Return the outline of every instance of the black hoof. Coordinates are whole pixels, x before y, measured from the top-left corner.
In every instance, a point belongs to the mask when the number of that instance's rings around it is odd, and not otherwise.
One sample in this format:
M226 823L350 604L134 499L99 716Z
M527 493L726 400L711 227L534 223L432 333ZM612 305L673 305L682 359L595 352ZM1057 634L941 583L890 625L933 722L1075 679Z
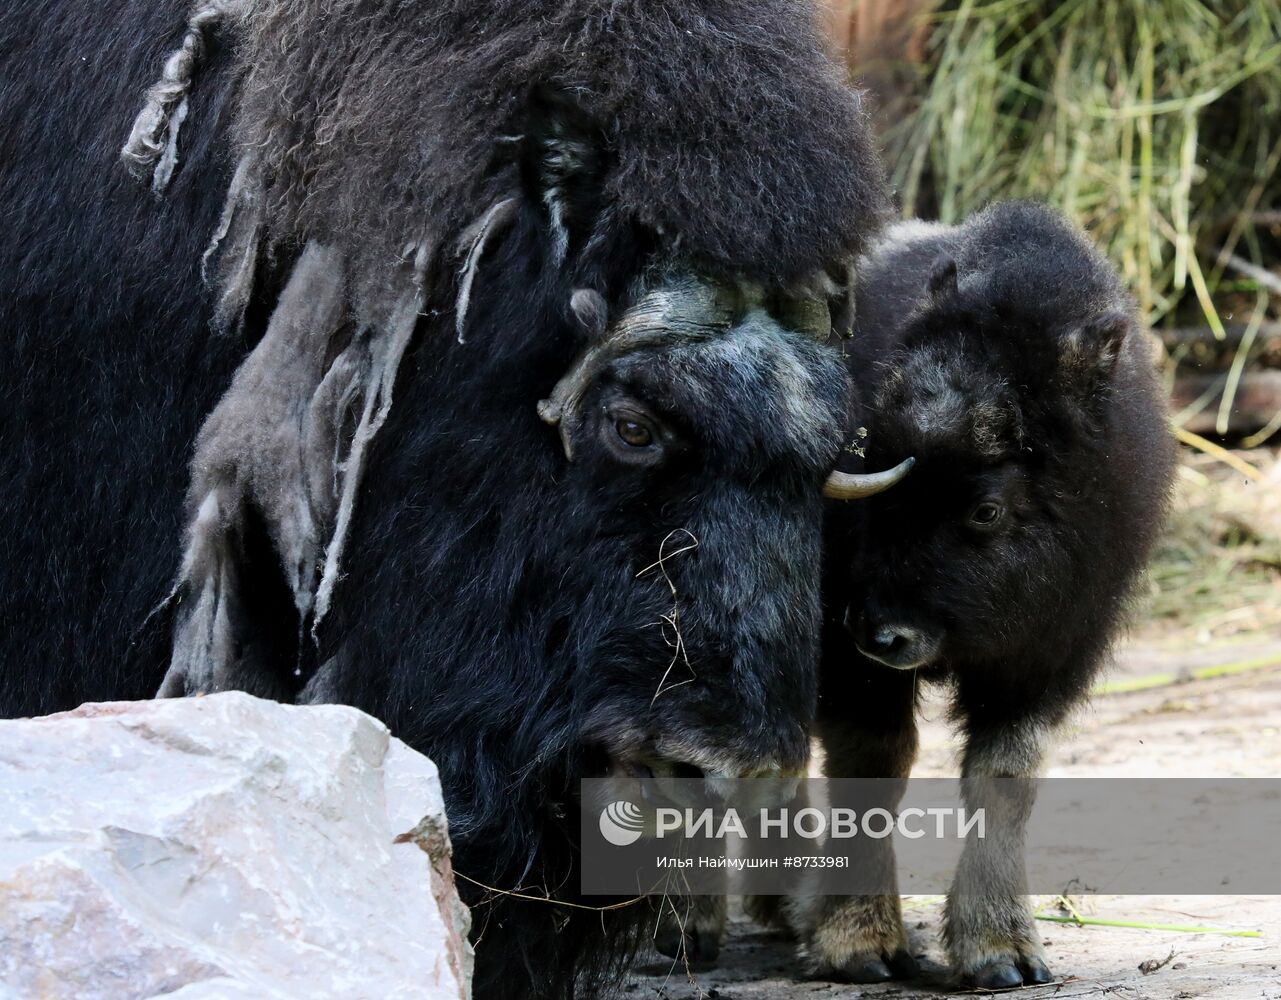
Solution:
M679 928L668 928L661 925L655 933L653 940L654 946L659 953L667 957L674 958L679 956L683 948L683 937Z
M879 957L870 957L861 961L856 959L843 965L840 971L839 978L844 981L857 984L869 984L889 981L894 978L894 974L888 964Z
M857 984L871 984L885 982L895 979L911 979L919 975L919 967L915 958L904 949L894 953L887 958L877 955L854 956L835 968L820 969L812 978L832 980Z
M920 974L919 965L915 957L905 950L900 950L890 956L889 964L894 973L895 978L906 979L914 979Z
M789 930L782 907L782 897L757 895L745 897L744 904L747 914L755 921L765 927L781 930Z
M1053 982L1054 976L1044 962L1036 958L1030 958L1020 963L1023 981L1026 985L1039 985Z
M989 964L979 969L973 976L974 985L980 988L990 990L1000 990L1023 986L1023 978L1017 967L1012 963L1001 961Z
M720 941L711 935L703 935L693 928L687 928L683 934L678 927L661 927L654 935L654 947L663 955L693 966L706 966L714 963L718 956Z

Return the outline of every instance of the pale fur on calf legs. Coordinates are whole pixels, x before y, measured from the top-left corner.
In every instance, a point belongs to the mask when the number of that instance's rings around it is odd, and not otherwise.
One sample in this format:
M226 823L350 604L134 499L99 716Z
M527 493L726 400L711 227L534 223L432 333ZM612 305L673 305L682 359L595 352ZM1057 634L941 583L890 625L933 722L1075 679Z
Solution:
M962 790L967 810L986 810L985 837L969 836L946 903L944 937L954 970L965 981L985 989L998 989L1049 982L1051 978L1028 899L1024 858L1024 830L1035 799L1037 780L1050 736L1049 730L1029 721L986 732L969 732L962 773Z
M878 982L915 975L918 967L910 952L897 894L857 896L830 896L812 894L789 897L784 905L788 921L801 940L800 955L810 977L862 983Z

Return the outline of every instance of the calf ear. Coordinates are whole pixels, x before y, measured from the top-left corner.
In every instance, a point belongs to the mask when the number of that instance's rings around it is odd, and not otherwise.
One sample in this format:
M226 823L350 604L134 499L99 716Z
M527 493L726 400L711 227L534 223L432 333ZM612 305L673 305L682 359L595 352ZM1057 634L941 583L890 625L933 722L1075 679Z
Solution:
M1107 377L1111 372L1119 356L1122 344L1133 323L1131 316L1123 310L1111 309L1093 318L1080 327L1069 331L1062 339L1061 360L1066 370L1094 377Z
M932 264L928 281L928 287L931 297L936 301L948 298L956 294L958 286L957 264L951 254L945 252L936 257Z
M1132 316L1121 310L1108 310L1080 326L1069 331L1061 337L1059 365L1063 382L1076 397L1087 401L1087 408L1093 411L1103 398L1100 391L1110 380L1126 336L1133 324Z

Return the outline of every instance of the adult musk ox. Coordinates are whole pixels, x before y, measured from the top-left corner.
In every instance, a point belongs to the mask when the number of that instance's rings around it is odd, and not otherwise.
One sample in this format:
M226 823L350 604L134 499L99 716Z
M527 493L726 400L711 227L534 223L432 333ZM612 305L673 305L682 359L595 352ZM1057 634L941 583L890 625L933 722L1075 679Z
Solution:
M1026 899L1021 833L1054 730L1085 698L1117 632L1162 522L1172 479L1173 448L1162 394L1130 300L1108 262L1061 217L1040 205L1010 203L993 206L956 227L907 222L889 229L859 268L858 329L849 359L865 410L866 460L873 464L912 455L917 465L901 487L862 506L831 510L819 724L829 776L907 778L916 752L914 702L921 680L951 682L954 713L965 735L961 790L971 806L989 809L988 838L967 841L947 902L945 937L955 972L985 989L1049 981L1050 974ZM867 981L912 969L897 896L817 897L793 901L791 917L817 970ZM877 841L886 865L894 864L887 841Z
M834 318L849 316L845 275L884 210L880 173L856 101L821 56L810 9L787 1L226 0L199 5L139 0L60 5L14 0L0 14L0 110L10 153L0 165L0 306L6 369L1 707L8 714L44 712L92 699L239 689L296 701L341 700L370 710L441 766L459 872L501 893L461 885L475 907L479 996L565 994L610 966L641 907L596 913L501 895L503 889L573 902L577 886L571 830L575 778L614 767L686 774L770 774L802 766L816 686L820 496L847 424L847 374L825 339ZM833 488L850 497L884 485L845 479Z

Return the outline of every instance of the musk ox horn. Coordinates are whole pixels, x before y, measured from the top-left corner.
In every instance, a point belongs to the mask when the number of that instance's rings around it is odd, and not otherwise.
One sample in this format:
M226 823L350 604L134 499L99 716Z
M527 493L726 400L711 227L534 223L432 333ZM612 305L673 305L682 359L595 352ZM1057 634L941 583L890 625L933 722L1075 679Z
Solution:
M852 474L835 471L831 473L824 485L823 496L833 499L846 500L865 498L886 490L900 481L908 474L915 462L915 458L908 458L891 469L871 474Z
M668 342L703 339L717 335L730 327L731 313L724 290L689 275L672 279L646 293L623 313L614 327L606 332L603 338L590 345L554 388L550 396L538 403L538 414L545 423L558 427L567 459L573 460L572 436L581 421L580 406L583 396L594 379L611 360L623 354ZM580 311L570 302L576 316Z

